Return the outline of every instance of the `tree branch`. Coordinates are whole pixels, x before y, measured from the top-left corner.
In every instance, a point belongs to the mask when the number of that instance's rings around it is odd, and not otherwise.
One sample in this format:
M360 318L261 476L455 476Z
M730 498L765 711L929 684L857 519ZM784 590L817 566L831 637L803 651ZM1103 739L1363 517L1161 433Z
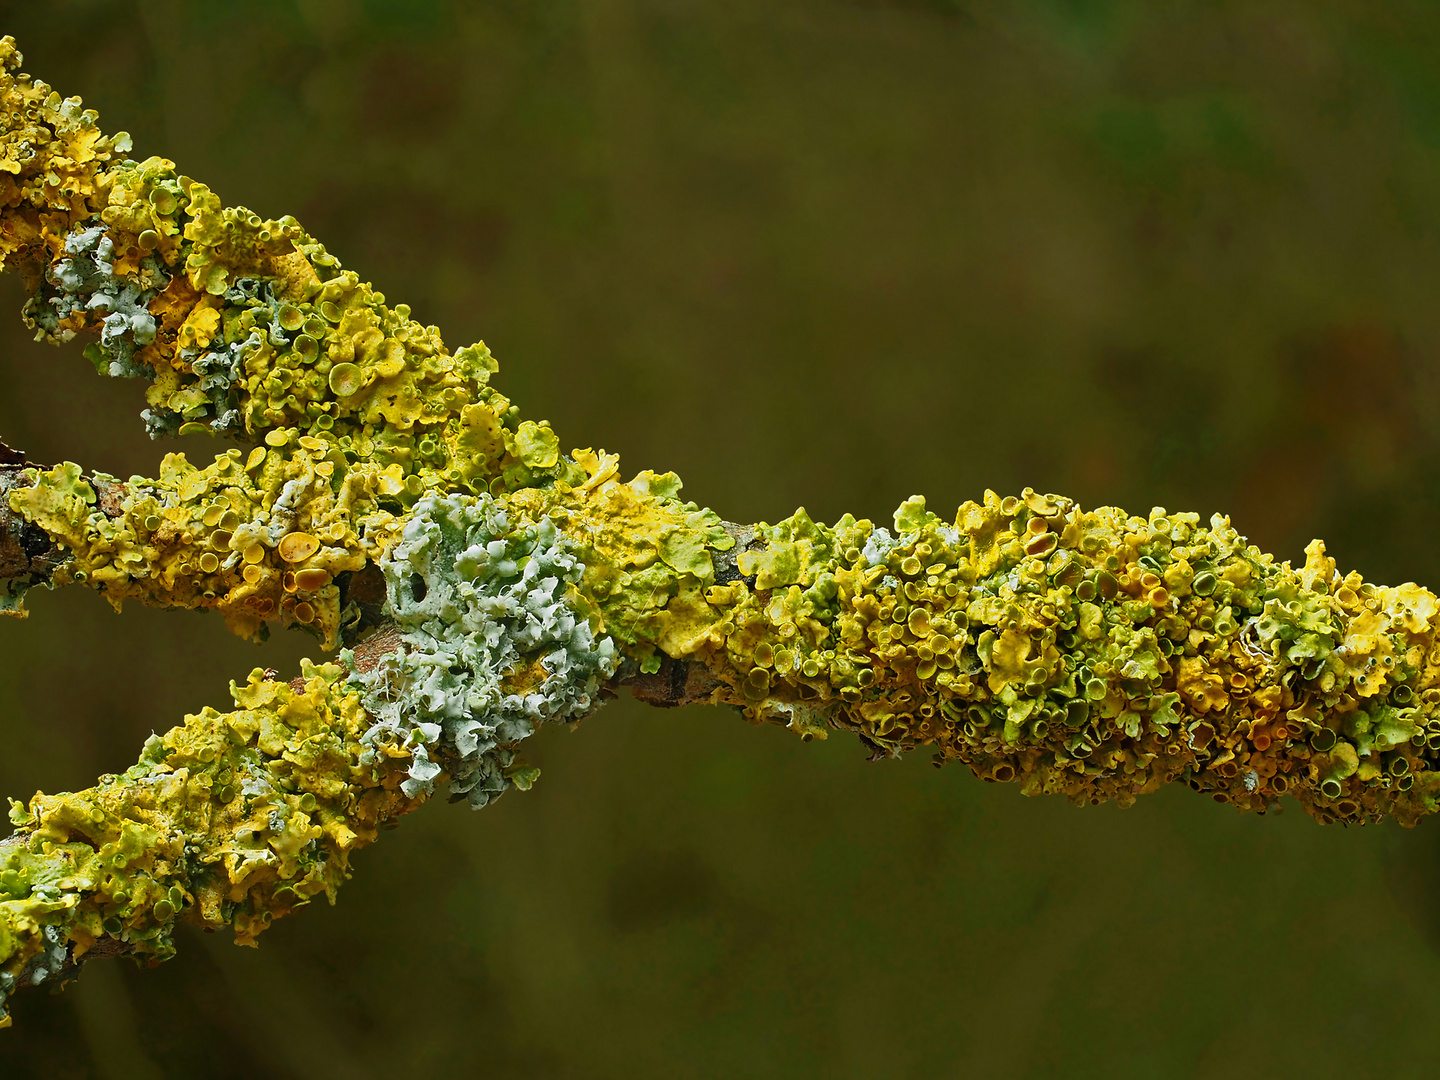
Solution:
M912 497L885 527L847 515L829 526L800 511L781 523L738 526L681 497L678 477L646 471L623 483L613 454L561 447L549 424L527 420L490 382L498 366L483 342L456 351L341 265L291 217L268 221L222 201L162 158L129 159L128 137L103 135L90 114L19 73L19 53L0 40L0 266L27 276L29 324L55 343L91 335L86 355L102 374L145 377L151 434L204 431L244 442L202 466L168 454L153 479L89 476L71 462L44 469L0 449L0 609L15 609L25 588L82 581L113 601L217 610L243 636L302 627L340 655L287 684L258 669L234 694L233 712L206 711L147 743L138 765L85 791L13 804L17 834L0 844L0 992L60 978L89 956L167 957L176 920L233 928L242 942L348 877L348 853L440 788L478 807L537 778L517 748L542 722L578 722L624 685L651 705L717 702L811 738L853 731L875 759L928 747L938 765L958 760L983 778L1082 801L1121 803L1175 781L1241 809L1267 812L1287 793L1321 822L1415 821L1440 807L1440 600L1420 586L1378 587L1341 573L1317 541L1297 569L1249 545L1223 517L1081 508L1059 495L984 496L943 519Z

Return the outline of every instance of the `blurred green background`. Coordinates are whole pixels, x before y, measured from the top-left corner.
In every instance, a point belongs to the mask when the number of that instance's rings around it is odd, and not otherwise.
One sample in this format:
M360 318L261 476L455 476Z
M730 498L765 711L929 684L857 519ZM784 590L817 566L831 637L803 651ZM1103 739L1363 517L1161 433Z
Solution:
M572 444L618 450L627 469L678 470L690 496L738 521L851 512L881 520L915 491L947 512L964 499L1030 485L1098 504L1230 512L1239 530L1285 559L1321 535L1342 564L1383 582L1440 583L1440 7L1432 2L833 0L374 1L0 0L0 31L17 35L29 71L100 110L103 124L267 217L293 212L347 263L459 345L484 337L502 361L498 385ZM21 994L0 1049L4 1077L1277 1077L1432 1076L1440 1001L1440 826L1323 829L1298 812L1247 818L1177 788L1127 810L1074 808L912 759L871 765L848 737L810 745L712 708L651 712L625 699L582 725L533 740L542 782L478 815L436 802L361 856L339 902L278 923L255 952L192 932L162 968L92 964L64 995ZM226 697L226 683L262 663L292 672L309 639L238 643L214 617L133 609L119 621L94 594L35 595L29 621L0 623L0 794L79 788L133 761L146 734ZM42 461L69 459L122 475L153 472L161 452L138 424L142 387L95 378L77 351L36 346L14 314L0 323L0 435ZM23 292L4 279L0 308L16 313Z

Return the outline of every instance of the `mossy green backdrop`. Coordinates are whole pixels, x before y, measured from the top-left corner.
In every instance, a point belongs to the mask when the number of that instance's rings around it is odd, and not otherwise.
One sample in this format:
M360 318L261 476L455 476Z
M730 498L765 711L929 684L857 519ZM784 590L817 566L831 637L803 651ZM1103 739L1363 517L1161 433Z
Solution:
M3 0L0 31L16 34L30 71L101 111L103 124L265 216L294 213L344 260L459 346L483 336L501 360L500 387L572 445L618 450L627 469L677 470L689 496L738 521L851 512L881 520L914 492L945 513L987 488L1060 491L1089 504L1227 512L1255 543L1293 560L1313 535L1372 580L1440 584L1440 7L1420 2L1017 0L504 0L500 2ZM623 699L580 726L534 739L540 784L478 814L437 801L360 855L340 901L277 923L254 952L190 931L160 969L96 963L63 995L21 994L0 1047L4 1077L1106 1077L1432 1076L1440 998L1440 825L1323 829L1298 812L1248 818L1177 787L1122 811L1034 798L913 757L873 765L847 736L812 745L713 708L653 712ZM79 788L133 761L146 735L226 696L226 681L264 663L291 672L311 641L235 642L215 617L134 609L117 618L95 594L36 594L29 621L0 623L0 794ZM0 435L41 461L72 460L121 475L152 472L164 449L143 437L140 387L97 378L78 352L34 345L19 319L20 283L0 283Z

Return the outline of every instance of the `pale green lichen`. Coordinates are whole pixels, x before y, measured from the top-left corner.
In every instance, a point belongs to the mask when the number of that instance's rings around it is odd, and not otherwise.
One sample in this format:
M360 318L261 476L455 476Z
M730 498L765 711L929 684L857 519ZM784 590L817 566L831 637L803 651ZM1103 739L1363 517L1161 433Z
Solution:
M155 256L144 257L133 274L118 276L113 263L114 245L103 225L80 228L66 236L63 256L46 269L41 290L25 304L26 317L44 337L67 341L75 335L75 326L84 326L94 311L106 312L99 321L99 345L93 351L103 359L101 373L117 376L139 375L145 370L133 359L136 349L154 342L157 323L147 306L169 281L169 276Z
M549 519L512 521L508 511L487 496L422 499L381 565L387 581L386 613L401 631L403 646L374 669L352 677L365 691L364 704L375 721L364 741L378 747L402 746L415 757L402 788L411 797L429 793L444 761L448 767L450 790L479 808L504 791L518 771L528 786L536 774L514 759L515 747L542 722L579 719L597 704L599 686L613 674L620 658L613 641L592 631L598 616L576 588L584 570Z

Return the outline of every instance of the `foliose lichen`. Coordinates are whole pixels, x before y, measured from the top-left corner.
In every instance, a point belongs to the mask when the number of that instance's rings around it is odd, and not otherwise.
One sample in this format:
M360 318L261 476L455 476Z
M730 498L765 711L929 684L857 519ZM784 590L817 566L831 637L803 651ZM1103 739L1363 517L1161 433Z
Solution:
M379 826L417 805L401 788L410 756L362 741L371 723L342 666L304 664L300 687L274 681L257 668L244 686L231 685L237 710L223 714L209 708L146 744L138 763L121 775L104 776L93 789L10 803L15 834L0 843L0 1017L10 988L40 982L81 959L103 938L111 949L156 962L174 953L173 930L180 921L210 928L232 926L239 943L248 944L275 919L322 896L334 902L336 888L349 877L349 854L375 839Z
M514 747L543 722L579 719L597 705L599 686L613 674L620 658L612 638L593 632L599 616L577 588L584 569L549 519L517 520L489 495L421 499L398 540L380 561L387 583L386 612L401 631L402 647L369 671L352 676L374 721L362 740L381 753L399 745L414 756L402 790L411 797L429 794L444 762L451 791L479 809L509 786L529 787L539 771L515 760Z
M334 612L317 571L374 559L384 547L375 541L426 493L493 493L580 475L547 424L528 421L488 382L497 365L483 342L450 353L436 328L422 326L330 255L290 217L265 221L245 208L226 208L208 187L182 175L166 159L131 160L128 137L105 138L94 125L96 115L19 72L20 55L7 37L0 51L0 268L19 268L35 293L25 312L39 336L60 342L94 332L87 354L101 373L148 378L146 421L152 435L209 431L264 445L243 458L249 481L236 476L233 453L200 470L173 456L158 481L134 477L123 486L124 515L106 514L84 497L40 506L16 492L11 506L40 518L77 553L77 569L116 602L219 608L238 632L259 637L266 623L311 625L329 645L335 640ZM272 550L296 518L310 520L326 552L316 566L295 566ZM151 519L174 524L196 558L177 558L164 530L153 545ZM204 524L215 505L234 499L229 525ZM253 537L269 537L259 560ZM220 567L212 569L202 550L208 545Z
M33 797L0 847L0 992L62 975L97 945L163 959L176 919L233 926L240 941L345 879L349 851L440 787L477 806L536 777L514 751L540 722L579 720L619 681L661 678L669 702L706 699L812 738L850 730L879 758L930 747L937 765L959 760L986 780L1122 806L1172 780L1242 809L1266 812L1288 794L1321 822L1416 821L1440 801L1440 600L1414 583L1386 589L1340 573L1317 541L1298 569L1254 548L1222 517L1082 509L1059 495L986 493L945 520L911 497L885 528L849 515L828 526L800 511L775 525L735 526L681 496L678 477L645 471L624 483L615 456L587 449L565 453L549 424L527 419L491 383L498 364L483 343L450 352L439 336L346 269L297 223L231 208L164 158L129 159L129 137L101 134L92 113L23 74L12 39L0 38L0 268L20 271L33 294L25 315L43 339L95 335L86 353L101 373L144 377L151 435L206 432L245 442L201 466L167 454L155 478L88 475L77 465L0 467L0 499L69 555L0 581L0 613L19 613L26 588L83 581L113 601L218 610L236 633L260 639L271 625L305 627L330 649L344 636L357 646L290 686L253 674L228 715L208 710L149 743L139 765L82 793ZM341 588L378 569L385 585L374 614Z
M103 357L101 375L136 376L145 370L134 361L135 350L154 341L157 323L147 306L170 279L158 259L147 255L130 274L118 275L113 262L115 244L102 225L74 230L64 239L63 256L45 270L43 287L25 304L25 315L41 337L67 342L90 320L91 312L105 312L99 323L99 346L91 348L96 360Z
M723 685L713 697L813 736L825 734L814 718L859 734L881 756L931 746L937 764L962 760L986 780L1018 780L1026 793L1058 792L1082 803L1114 800L1123 805L1168 781L1179 781L1240 808L1265 812L1287 793L1321 821L1375 821L1388 813L1407 825L1436 810L1440 794L1440 603L1414 583L1386 589L1340 574L1317 540L1298 570L1247 544L1224 518L1154 511L1145 519L1111 508L1085 512L1068 500L1027 490L1023 496L966 503L949 524L912 499L896 515L897 538L847 516L832 528L814 523L802 512L781 525L756 529L765 545L738 558L744 578L706 591L716 619L691 652Z

